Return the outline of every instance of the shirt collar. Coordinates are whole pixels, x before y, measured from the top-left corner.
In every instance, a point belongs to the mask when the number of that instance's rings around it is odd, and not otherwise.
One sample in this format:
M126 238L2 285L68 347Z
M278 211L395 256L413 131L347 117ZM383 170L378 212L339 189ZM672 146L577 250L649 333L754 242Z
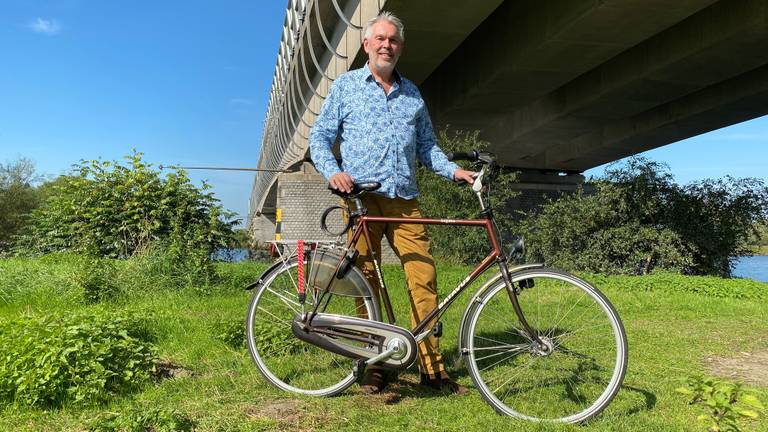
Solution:
M362 77L364 81L375 81L375 79L372 74L369 67L367 61L366 63L363 67L363 72ZM401 76L397 70L396 68L393 72L393 73L395 80L395 84L396 82L399 86L401 83Z

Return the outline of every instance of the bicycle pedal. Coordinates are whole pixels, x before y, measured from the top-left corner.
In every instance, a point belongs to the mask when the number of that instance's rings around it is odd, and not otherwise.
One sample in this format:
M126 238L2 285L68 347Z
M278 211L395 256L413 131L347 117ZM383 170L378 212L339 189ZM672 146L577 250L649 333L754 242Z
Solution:
M366 368L366 364L364 359L359 359L355 361L355 365L353 367L353 374L356 379L358 379L363 375Z
M443 332L443 324L440 320L432 329L432 333L434 337L438 338L442 336Z

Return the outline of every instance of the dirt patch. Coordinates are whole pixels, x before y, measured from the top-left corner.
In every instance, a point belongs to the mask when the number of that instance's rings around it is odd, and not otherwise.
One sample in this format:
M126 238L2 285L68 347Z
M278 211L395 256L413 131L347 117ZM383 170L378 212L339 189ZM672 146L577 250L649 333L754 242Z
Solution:
M246 415L250 417L257 417L274 419L286 423L296 423L302 418L301 407L299 401L289 400L277 400L275 401L271 401L259 406L251 406L246 409Z
M387 405L393 405L398 403L402 399L402 395L398 393L396 389L390 389L391 385L382 392L377 394L367 396L369 401L375 403Z
M169 360L161 359L156 364L156 370L155 375L157 379L166 379L188 377L194 376L194 372L192 370L184 368L183 366L176 364Z
M704 361L710 373L720 377L732 380L738 380L751 385L768 386L768 349L750 353L740 352L731 357L723 357L715 356L709 357Z

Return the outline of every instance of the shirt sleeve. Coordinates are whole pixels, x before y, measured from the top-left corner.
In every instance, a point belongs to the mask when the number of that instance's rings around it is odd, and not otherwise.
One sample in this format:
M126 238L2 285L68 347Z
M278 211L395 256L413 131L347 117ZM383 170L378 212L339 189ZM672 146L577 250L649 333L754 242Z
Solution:
M438 146L429 114L425 105L424 105L417 119L416 126L417 154L421 163L429 169L438 174L451 180L454 180L453 174L460 166L448 160L446 156Z
M333 175L341 171L332 151L332 146L336 139L341 123L341 104L339 80L336 80L332 85L321 108L320 112L311 130L309 138L309 143L311 158L317 170L327 179Z

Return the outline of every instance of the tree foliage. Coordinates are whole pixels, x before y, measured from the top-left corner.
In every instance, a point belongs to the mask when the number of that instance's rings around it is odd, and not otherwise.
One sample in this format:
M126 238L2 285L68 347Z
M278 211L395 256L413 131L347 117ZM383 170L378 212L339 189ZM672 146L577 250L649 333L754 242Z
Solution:
M734 259L747 252L747 244L756 222L768 217L768 189L760 180L727 178L716 180L705 180L678 186L665 165L638 157L610 166L602 177L594 181L595 193L588 194L581 191L544 205L524 222L529 259L572 270L615 273L645 273L656 267L687 273L729 276Z
M420 166L417 171L417 179L420 191L420 207L425 217L456 219L477 219L480 211L477 198L469 187L458 185L434 174L424 166ZM429 226L428 230L433 247L433 254L437 257L455 262L476 263L483 259L489 251L489 244L485 230L474 227L438 226ZM511 233L512 218L506 210L508 201L516 194L510 186L516 181L516 176L513 172L501 171L491 187L493 200L490 204L495 211L496 220L502 233ZM443 129L437 134L441 149L445 152L451 152L487 149L489 143L481 140L478 133L456 133L450 134ZM460 161L456 162L465 169L479 170L469 162Z
M61 177L47 188L46 198L41 207L32 213L30 228L20 241L20 252L41 253L71 251L99 257L126 258L160 246L178 262L192 267L182 270L211 271L209 256L216 248L227 246L232 237L233 215L222 208L205 183L201 188L195 187L183 171L175 171L163 176L149 164L142 161L142 153L137 152L126 157L127 165L116 161L89 160L75 165L69 175Z
M14 238L26 225L29 213L39 205L40 195L34 184L40 179L36 174L33 162L25 158L19 158L18 160L5 164L0 163L0 254L10 249Z

